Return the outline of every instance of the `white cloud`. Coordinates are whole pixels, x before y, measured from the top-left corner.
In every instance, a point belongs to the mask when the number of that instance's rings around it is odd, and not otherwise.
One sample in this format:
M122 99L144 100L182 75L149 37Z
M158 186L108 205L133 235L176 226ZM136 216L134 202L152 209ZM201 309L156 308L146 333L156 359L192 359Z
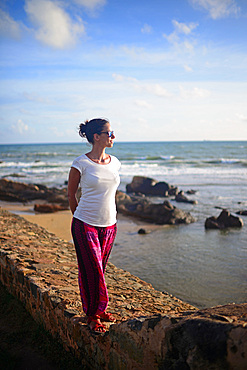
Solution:
M140 107L143 108L151 109L153 108L152 104L151 104L144 100L141 100L137 99L136 101L135 99L135 104Z
M106 4L106 0L73 0L73 2L86 8L91 11L94 11L99 8L105 5Z
M209 14L212 19L217 19L227 17L231 15L238 15L240 12L240 7L236 4L235 0L190 0L190 1L194 7L201 9L205 9Z
M141 82L134 78L130 77L126 77L119 74L113 74L112 76L115 81L118 82L127 83L131 84L131 87L139 91L143 92L147 92L153 95L160 97L170 98L172 95L170 92L161 85L157 83L147 83Z
M155 84L149 83L145 83L143 84L139 84L141 85L137 86L138 88L143 89L149 93L150 93L157 96L161 97L170 98L172 95L167 89L163 88L160 84L156 83Z
M17 39L19 39L21 35L21 29L19 24L7 13L1 9L0 10L0 35L1 35Z
M186 23L179 22L175 20L172 21L174 27L174 31L170 34L168 35L163 33L163 37L167 39L168 42L175 45L179 44L181 39L180 34L184 37L189 36L192 32L192 31L198 27L198 23L191 22L186 24ZM183 43L181 42L185 47L188 51L193 49L193 45L186 39Z
M69 47L74 46L80 36L85 33L85 29L81 19L78 16L77 22L73 21L63 8L56 2L48 0L26 0L25 9L31 20L36 27L36 38L43 43L52 47L61 49Z
M186 72L192 72L193 70L190 66L186 65L184 65L184 68Z
M62 131L61 128L59 128L55 126L54 126L50 128L50 130L56 138L66 138L71 137L71 138L75 137L75 130L73 129L65 129L65 127Z
M240 119L242 121L247 121L247 116L243 115L244 114L239 114L237 113L236 115L238 119Z
M23 95L25 98L26 99L29 101L40 103L49 104L55 103L51 101L52 100L45 97L38 95L40 94L34 93L30 93L24 92Z
M179 37L177 33L175 32L172 33L168 35L164 34L163 33L163 37L166 38L169 43L174 44L178 43L179 39Z
M198 26L198 23L194 23L192 22L187 24L185 23L179 22L175 20L172 21L172 22L174 26L175 30L175 32L180 33L187 35L189 35L192 31L194 29Z
M118 74L113 74L112 76L115 81L120 82L131 82L136 83L138 80L132 77L128 77Z
M20 119L18 120L16 125L12 125L12 128L16 134L17 131L17 133L22 135L25 131L29 131L27 130L29 129L27 124L26 124Z
M179 86L180 93L180 97L183 99L203 98L207 98L210 94L210 92L209 90L196 87L193 88L188 90L181 86Z
M146 24L144 24L143 28L142 26L141 32L145 34L149 34L152 33L152 27L150 25Z
M189 51L193 51L194 47L194 45L190 42L189 41L185 41L182 45L184 46L185 50Z

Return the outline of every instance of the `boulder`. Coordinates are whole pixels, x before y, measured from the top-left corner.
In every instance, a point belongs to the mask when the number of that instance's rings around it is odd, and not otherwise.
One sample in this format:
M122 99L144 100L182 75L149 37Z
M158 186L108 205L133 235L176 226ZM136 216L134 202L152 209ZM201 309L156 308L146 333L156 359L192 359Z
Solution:
M239 215L247 216L247 210L241 210L237 212L235 213Z
M17 182L3 178L0 181L0 200L9 201L15 201L25 203L33 200L40 199L44 199L48 202L60 204L68 208L67 190L64 188L59 189L54 187L49 189L47 186L38 184L28 184L20 182Z
M231 227L237 227L239 228L243 226L243 221L240 217L234 216L228 211L227 210L223 210L217 218L214 216L207 218L205 222L205 228L208 229L223 229Z
M127 193L141 193L146 195L155 196L159 196L166 197L170 195L176 195L178 192L178 188L168 184L169 183L163 182L158 182L154 179L142 176L134 176L131 183L126 185L126 189Z
M196 194L197 191L192 189L191 189L187 191L186 192L186 193L191 195Z
M143 235L144 235L149 233L150 232L145 229L144 228L140 228L138 231L138 234Z
M47 203L49 204L35 204L34 206L34 210L35 212L44 213L53 213L59 211L65 210L69 208L58 204L51 204Z
M168 224L172 225L184 223L187 224L194 222L195 220L189 213L179 209L173 206L169 201L159 204L155 204L151 203L148 199L141 197L135 196L131 196L120 191L118 191L116 195L116 200L117 208L118 212L141 219L147 222L163 225L164 224Z
M175 200L175 201L180 202L188 203L193 204L197 204L199 203L195 200L191 200L189 199L185 196L183 191L181 191L176 195Z

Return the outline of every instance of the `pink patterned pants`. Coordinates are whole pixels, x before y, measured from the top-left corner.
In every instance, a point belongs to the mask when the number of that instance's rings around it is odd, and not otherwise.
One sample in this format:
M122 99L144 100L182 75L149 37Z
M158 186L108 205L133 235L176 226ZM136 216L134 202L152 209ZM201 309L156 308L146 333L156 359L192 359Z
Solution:
M109 303L108 293L105 280L104 273L109 257L116 235L117 229L116 224L108 227L98 227L89 225L73 217L71 228L74 243L76 251L79 271L78 273L78 277L81 299L84 312L89 316L97 315L105 311Z

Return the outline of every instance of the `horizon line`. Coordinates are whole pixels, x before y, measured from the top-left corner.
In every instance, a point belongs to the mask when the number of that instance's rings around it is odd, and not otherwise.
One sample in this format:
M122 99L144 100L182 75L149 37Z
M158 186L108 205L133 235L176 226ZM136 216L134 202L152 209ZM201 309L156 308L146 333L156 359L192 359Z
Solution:
M200 140L154 140L148 141L150 140L130 141L118 141L114 142L114 144L118 144L139 143L169 143L190 142L240 142L247 142L247 139L220 139L216 140L212 139L204 139ZM0 145L57 145L62 144L60 145L67 144L87 144L91 145L91 144L85 141L77 142L72 141L70 142L32 142L8 143L0 143Z

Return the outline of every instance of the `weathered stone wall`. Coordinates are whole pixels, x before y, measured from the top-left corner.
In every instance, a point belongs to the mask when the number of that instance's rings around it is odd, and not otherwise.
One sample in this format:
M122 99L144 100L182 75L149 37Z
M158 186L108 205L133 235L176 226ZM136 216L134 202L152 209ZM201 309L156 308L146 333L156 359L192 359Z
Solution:
M109 310L117 317L117 323L109 326L109 331L99 337L91 335L85 321L85 316L81 309L77 280L77 263L73 245L58 238L44 229L17 216L0 209L0 280L11 293L19 298L33 317L63 343L64 347L81 359L82 365L90 369L195 369L246 369L247 359L247 304L219 306L211 309L200 310L168 294L154 290L151 285L109 263L106 274L108 289L110 297Z

